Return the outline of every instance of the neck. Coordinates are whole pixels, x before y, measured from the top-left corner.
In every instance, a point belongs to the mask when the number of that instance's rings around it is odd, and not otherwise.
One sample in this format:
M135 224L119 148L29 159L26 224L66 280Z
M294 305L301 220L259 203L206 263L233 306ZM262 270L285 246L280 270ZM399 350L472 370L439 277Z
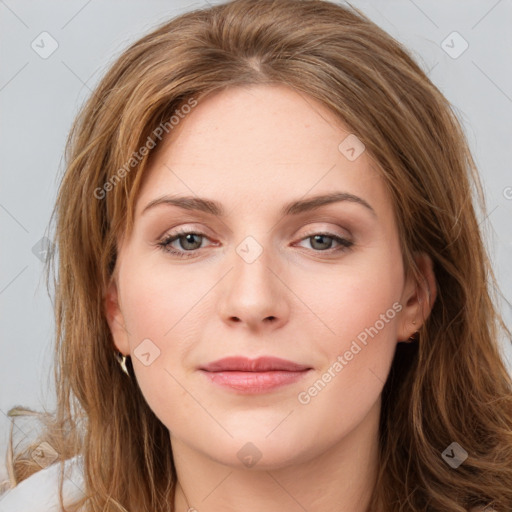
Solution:
M171 436L172 448L178 479L174 511L179 512L195 511L202 512L233 512L243 510L247 512L259 512L263 510L270 512L324 512L328 511L345 512L367 512L378 469L378 432L380 405L379 400L360 424L347 435L311 455L300 452L299 448L291 454L289 460L270 469L259 469L257 464L250 469L242 468L234 463L230 466L218 462Z

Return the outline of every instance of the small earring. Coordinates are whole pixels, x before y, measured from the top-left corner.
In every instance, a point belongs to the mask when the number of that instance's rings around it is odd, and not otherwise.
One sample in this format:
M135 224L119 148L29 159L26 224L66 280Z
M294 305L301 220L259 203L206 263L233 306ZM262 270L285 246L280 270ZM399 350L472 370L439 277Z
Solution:
M415 336L417 335L419 331L415 331L408 339L409 342L412 342L417 341L418 338Z
M126 364L127 356L119 352L115 352L115 356L122 369L123 372L130 377Z

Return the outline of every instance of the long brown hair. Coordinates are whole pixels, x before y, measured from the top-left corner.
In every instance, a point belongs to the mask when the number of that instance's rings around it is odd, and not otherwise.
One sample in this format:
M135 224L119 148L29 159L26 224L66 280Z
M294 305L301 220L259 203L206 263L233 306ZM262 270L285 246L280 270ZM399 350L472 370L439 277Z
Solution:
M75 506L87 505L87 511L129 510L158 512L173 511L176 476L168 431L149 408L134 378L129 381L113 355L115 349L105 316L104 295L116 266L116 248L120 237L131 233L135 200L152 150L141 152L160 125L172 132L168 120L186 104L228 87L255 84L284 84L323 103L357 134L385 178L394 206L406 271L421 279L413 258L414 251L424 251L433 259L438 291L436 302L414 345L399 344L383 394L380 430L380 468L369 511L461 512L477 505L492 505L499 511L512 510L512 381L499 353L499 333L510 334L497 311L498 290L482 238L475 211L476 204L485 215L485 205L477 171L461 127L449 103L401 45L359 11L320 0L237 0L189 12L162 25L129 47L114 63L82 109L71 130L66 151L66 167L52 218L57 220L54 239L58 252L58 278L54 278L56 327L55 374L58 404L55 414L44 416L46 428L41 438L53 446L62 461L77 454L83 455L86 498ZM12 486L41 468L29 456L32 447L14 454L11 447L9 467ZM467 450L468 458L455 470L440 455L454 441ZM55 271L55 254L49 260L47 272ZM11 415L24 413L20 407L11 411Z

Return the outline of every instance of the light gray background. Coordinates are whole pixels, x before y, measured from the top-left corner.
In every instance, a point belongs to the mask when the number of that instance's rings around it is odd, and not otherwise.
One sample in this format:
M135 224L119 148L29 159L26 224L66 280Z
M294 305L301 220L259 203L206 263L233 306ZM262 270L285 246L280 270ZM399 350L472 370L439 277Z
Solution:
M6 413L13 405L24 405L40 410L43 403L50 408L54 405L52 376L53 312L42 275L43 264L31 250L45 234L56 192L61 169L65 138L78 108L107 68L126 46L166 19L206 4L186 1L66 0L56 1L0 0L0 152L2 164L0 172L0 234L1 238L0 291L1 316L0 327L0 478L6 475L3 467L9 424ZM411 50L416 59L452 104L465 129L485 187L489 216L481 221L488 231L488 245L502 291L509 302L512 297L511 251L512 189L512 86L511 82L512 44L512 0L466 0L435 2L423 0L355 0L351 3L362 10L375 22ZM456 30L470 46L455 60L445 52L441 43ZM31 46L33 41L42 46L40 33L47 31L58 43L57 51L44 60ZM511 307L504 302L500 307L507 323L511 327ZM503 340L507 362L512 370L512 350L508 340ZM464 43L452 37L446 41L456 53Z

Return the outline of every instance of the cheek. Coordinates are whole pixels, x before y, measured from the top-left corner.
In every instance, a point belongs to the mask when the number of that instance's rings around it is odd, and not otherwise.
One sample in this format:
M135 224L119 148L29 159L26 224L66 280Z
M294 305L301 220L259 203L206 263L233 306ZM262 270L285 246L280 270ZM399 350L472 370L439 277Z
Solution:
M156 268L148 265L131 266L135 269L125 280L125 286L123 290L123 309L131 339L133 350L140 338L154 338L156 343L167 343L176 329L182 328L187 321L187 316L200 296L204 293L200 279L185 279L183 273L169 267Z
M123 312L129 337L133 366L138 383L147 402L156 415L165 423L164 417L177 410L186 415L188 406L193 407L188 392L180 385L188 376L192 359L190 355L202 338L202 325L201 318L210 318L212 303L205 296L214 284L213 277L203 279L197 274L193 277L184 275L183 267L159 266L137 264L134 259L125 269L123 292Z
M173 340L173 334L186 322L179 320L184 318L187 312L187 304L179 290L172 286L173 281L163 277L161 272L155 272L140 265L131 273L128 268L124 280L122 303L123 314L130 343L130 349L132 356L132 361L136 375L142 390L153 385L157 386L157 381L163 377L163 373L169 366L169 360L176 360L176 355L181 349L180 344L168 343Z
M357 414L366 412L377 399L387 378L397 342L397 320L403 306L399 302L402 283L401 266L390 251L375 252L354 261L354 265L347 263L336 268L336 273L316 273L314 289L303 283L299 292L321 321L316 324L323 336L317 335L316 349L321 350L323 364L309 384L309 388L303 387L303 393L298 402L305 405L314 402L318 410L331 407Z
M302 277L287 276L293 281L294 291L317 317L315 324L321 337L328 341L327 345L332 353L342 349L359 335L364 339L364 333L376 325L378 331L382 331L382 337L394 337L398 311L402 306L395 304L400 299L402 283L401 266L385 252L380 254L376 252L364 257L355 257L351 260L347 259L339 266L316 270L313 274L305 271L301 273ZM309 276L314 275L314 280Z
M338 312L333 312L329 323L335 332L317 343L317 349L321 349L323 364L301 388L295 397L302 417L308 425L307 436L312 444L317 439L324 438L333 442L346 435L359 425L374 407L378 401L389 373L396 346L396 318L401 305L392 301L392 294L381 292L363 292L356 286L347 286L345 295L340 295Z

